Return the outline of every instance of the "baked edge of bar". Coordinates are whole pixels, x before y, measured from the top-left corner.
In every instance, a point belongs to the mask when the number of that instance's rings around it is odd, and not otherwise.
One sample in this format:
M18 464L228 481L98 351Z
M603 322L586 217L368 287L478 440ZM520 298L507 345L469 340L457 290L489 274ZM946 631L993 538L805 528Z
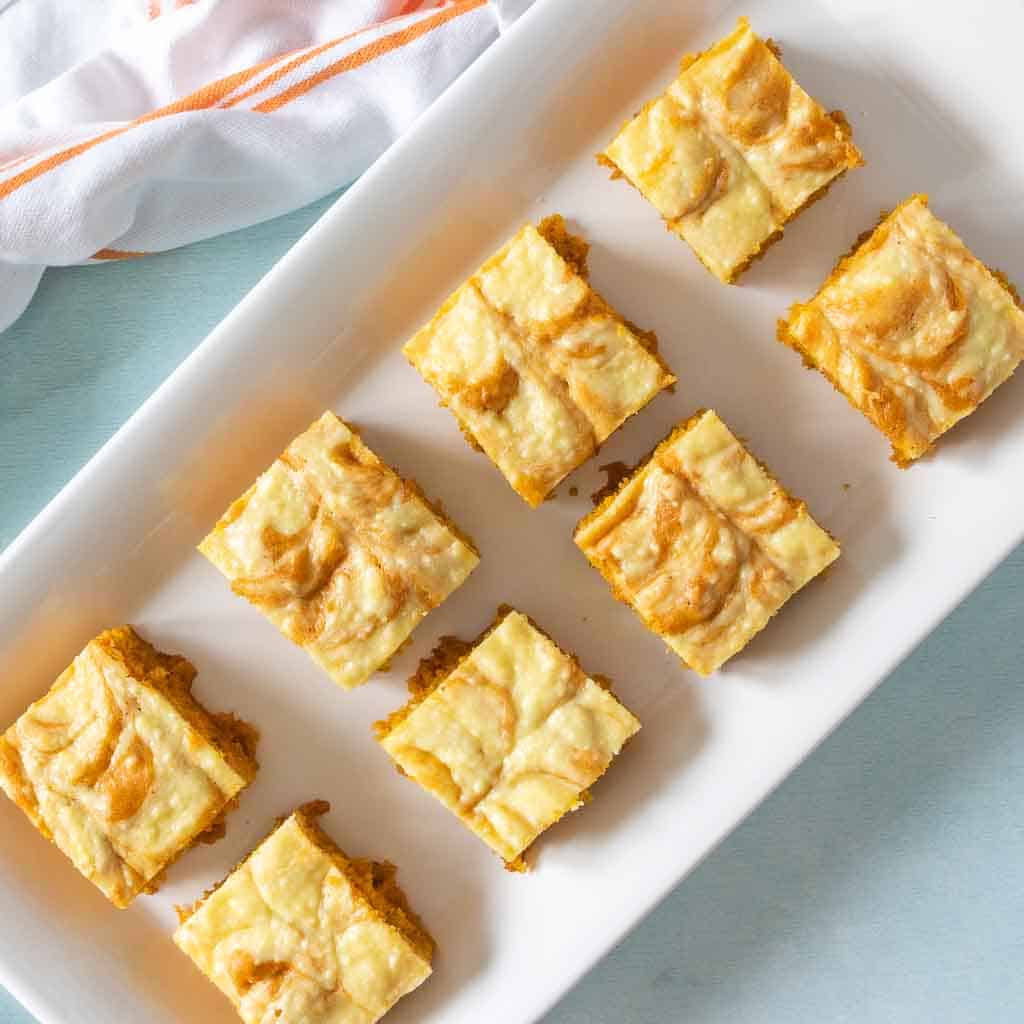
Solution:
M211 712L192 694L191 687L197 672L193 664L184 656L162 652L146 640L130 624L103 631L94 639L108 655L120 661L132 679L162 696L182 719L208 742L234 771L248 783L254 778L259 766L255 754L260 732L256 727L230 712ZM118 642L127 639L128 647L107 645L108 638Z

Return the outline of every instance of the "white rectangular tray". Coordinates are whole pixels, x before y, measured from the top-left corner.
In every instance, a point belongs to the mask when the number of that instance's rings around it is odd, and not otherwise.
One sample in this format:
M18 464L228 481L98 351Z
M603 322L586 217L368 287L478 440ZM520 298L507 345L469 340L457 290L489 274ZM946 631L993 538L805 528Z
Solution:
M191 901L251 847L277 815L314 796L333 801L328 828L351 853L388 857L440 943L435 976L388 1019L498 1024L534 1020L770 791L1022 537L1024 422L1020 380L1007 384L927 460L904 474L887 462L887 445L828 385L773 339L776 319L793 300L809 295L855 236L910 191L923 191L982 258L1019 280L1024 138L1016 80L1024 7L938 3L699 3L670 0L542 0L307 235L13 544L0 561L0 723L12 720L98 629L130 620L161 648L185 653L200 669L196 693L213 708L233 709L263 728L262 771L220 843L184 857L159 894L119 913L73 871L8 801L0 801L0 980L45 1023L232 1021L230 1006L170 943L175 903ZM484 561L465 587L424 622L390 672L355 693L342 692L229 588L193 547L230 500L325 406L356 422L374 450L420 481L480 543ZM462 439L451 417L399 354L399 345L458 282L521 223L558 210L592 242L593 283L629 318L655 330L681 383L622 429L596 460L560 487L557 499L532 512ZM570 541L605 461L632 461L697 406L714 406L843 543L844 556L827 577L811 585L719 677L699 682L608 591ZM592 671L606 673L646 726L582 810L549 833L533 875L510 875L446 810L398 775L370 737L370 724L404 701L403 678L442 633L475 636L503 600L527 610ZM596 166L592 157L629 113L670 79L679 56L727 32L739 12L783 45L787 63L810 93L847 112L868 162L799 219L737 289L715 281L634 192Z

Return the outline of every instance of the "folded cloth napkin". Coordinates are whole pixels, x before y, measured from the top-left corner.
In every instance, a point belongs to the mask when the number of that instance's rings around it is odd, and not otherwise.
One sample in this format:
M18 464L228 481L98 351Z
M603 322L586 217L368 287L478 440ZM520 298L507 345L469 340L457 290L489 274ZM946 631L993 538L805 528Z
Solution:
M353 180L532 2L529 0L0 0L0 331L25 309L46 267L140 256L246 226L297 208Z

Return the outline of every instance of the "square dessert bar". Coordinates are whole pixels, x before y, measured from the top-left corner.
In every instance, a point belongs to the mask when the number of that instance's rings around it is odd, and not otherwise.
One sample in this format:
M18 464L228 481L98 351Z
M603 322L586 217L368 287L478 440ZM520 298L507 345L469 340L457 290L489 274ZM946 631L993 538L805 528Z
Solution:
M209 714L189 693L196 669L184 658L159 652L127 625L104 632L90 642L41 699L32 704L0 738L0 786L33 822L116 907L125 908L141 891L151 891L159 873L206 832L212 829L256 773L255 730L232 716Z
M586 789L601 776L627 740L639 730L640 722L605 688L584 673L575 658L563 652L523 614L503 607L494 626L472 645L447 636L410 681L411 702L375 727L377 738L401 771L433 794L515 870L526 869L521 856L541 833L588 798Z
M781 235L783 225L816 198L842 173L864 162L850 139L850 128L840 112L828 113L795 82L778 58L772 45L759 38L742 18L734 32L703 53L683 58L680 74L662 95L644 106L598 158L636 187L664 218L669 228L686 240L706 267L723 282L732 282L767 245Z
M677 427L640 468L578 524L574 541L610 584L617 598L632 606L646 624L698 674L709 675L740 650L765 626L771 616L798 590L839 556L839 546L810 516L803 503L792 498L745 449L713 411L705 411Z
M440 510L430 505L413 482L402 479L362 443L356 432L329 411L290 444L286 450L241 498L235 501L198 548L229 580L233 590L253 603L287 637L300 646L344 688L361 685L395 653L422 618L461 585L480 560L474 546Z
M929 212L926 195L913 195L893 211L838 264L815 297L805 304L795 304L777 330L779 339L799 352L808 366L817 369L891 441L894 461L903 467L924 454L938 437L973 410L1013 373L1024 354L1024 317L1018 297L1006 281L979 262L948 226Z
M537 506L564 477L591 456L608 436L675 379L657 354L655 336L628 323L588 286L586 265L587 243L567 233L561 216L551 216L536 226L526 225L445 302L434 318L405 345L403 352L456 417L470 442L488 455L512 486L531 506Z
M189 909L178 909L182 920L173 940L230 1000L245 1024L372 1024L430 975L434 941L412 912L395 880L396 869L391 864L349 859L317 824L316 817L330 809L326 802L313 802L287 817L227 878Z

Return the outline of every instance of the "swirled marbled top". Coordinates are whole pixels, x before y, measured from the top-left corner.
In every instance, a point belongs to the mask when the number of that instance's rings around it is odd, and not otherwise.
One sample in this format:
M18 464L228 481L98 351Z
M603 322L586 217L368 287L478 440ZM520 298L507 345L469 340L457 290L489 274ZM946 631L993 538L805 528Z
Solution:
M90 642L42 698L34 703L0 738L0 785L35 823L116 906L125 907L170 861L208 827L255 774L255 761L187 693L196 671L184 658L159 653L127 626L105 632Z
M428 696L377 728L380 742L404 773L435 795L507 862L513 862L547 828L581 803L583 793L606 769L627 739L641 727L634 716L519 612L510 611L453 669Z
M325 845L300 811L283 822L256 850L190 912L174 934L174 941L233 1003L245 1024L372 1024L430 975L431 940L399 910L372 896L372 872ZM396 915L404 928L387 920Z
M793 305L788 320L779 324L779 339L797 349L809 364L817 368L891 440L895 461L904 464L921 456L939 436L972 411L1012 374L1024 355L1024 314L1007 286L975 258L953 231L929 211L925 195L914 195L889 215L851 256L843 260L810 303Z
M662 96L647 104L622 130L601 155L654 205L675 232L688 241L704 264L723 281L731 281L796 212L841 173L863 162L842 116L827 112L797 84L769 46L752 31L746 19L741 19L735 31L702 54L684 59L681 73Z
M426 502L415 485L401 478L362 443L358 436L333 413L327 412L298 438L227 512L199 547L230 581L233 589L258 607L287 637L298 644L342 686L355 687L366 681L402 644L422 618L461 585L480 560L476 552L443 516Z
M688 665L704 676L714 671L749 642L791 595L838 557L840 547L815 523L802 503L792 498L753 458L714 412L708 411L677 429L618 491L578 524L575 542L616 591Z
M445 302L434 318L407 343L403 351L513 487L530 505L538 505L558 482L590 456L603 441L629 417L675 380L638 332L590 289L579 261L575 267L560 254L557 244L585 253L586 245L567 235L560 217L551 217L537 227L526 225Z

